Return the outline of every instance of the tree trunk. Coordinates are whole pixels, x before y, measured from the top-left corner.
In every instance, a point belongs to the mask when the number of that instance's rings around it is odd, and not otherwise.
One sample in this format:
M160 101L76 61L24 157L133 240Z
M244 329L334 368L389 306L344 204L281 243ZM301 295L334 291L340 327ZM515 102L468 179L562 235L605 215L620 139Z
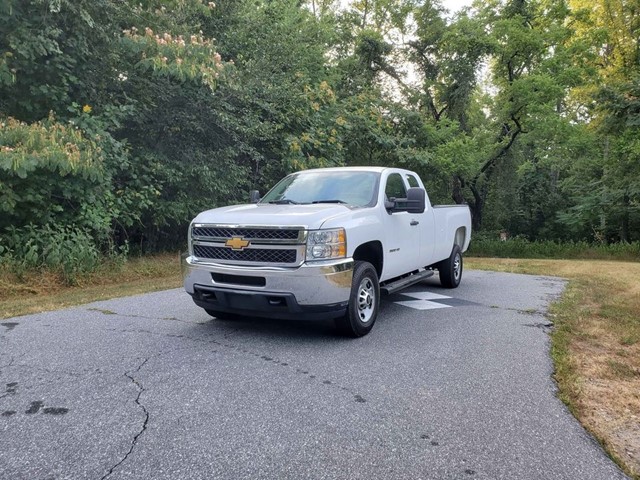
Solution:
M629 216L630 198L628 194L625 193L623 197L622 214L620 234L620 241L625 243L629 243L629 225L630 221Z
M485 203L484 196L473 184L470 187L474 196L474 207L471 211L472 217L472 229L477 232L482 226L484 203Z
M467 204L470 210L472 223L472 229L476 231L479 230L482 224L482 220L484 203L484 199L480 191L473 185L469 186L474 196L474 200L470 202L465 199L463 191L466 185L465 179L458 175L453 177L452 198L456 204Z

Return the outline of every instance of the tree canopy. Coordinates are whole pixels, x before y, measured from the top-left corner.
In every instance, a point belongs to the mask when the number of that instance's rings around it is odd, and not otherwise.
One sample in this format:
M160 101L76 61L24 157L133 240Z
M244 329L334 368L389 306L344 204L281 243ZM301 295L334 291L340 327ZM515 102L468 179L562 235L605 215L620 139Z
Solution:
M348 4L331 0L233 0L219 4L200 0L4 0L0 6L0 253L14 252L39 231L79 233L81 241L105 252L127 245L146 252L183 245L187 223L198 211L245 200L250 189L266 190L286 173L310 167L344 165L383 165L413 168L423 177L434 203L469 203L474 229L489 232L505 231L531 239L576 240L608 242L640 240L640 2L636 0L490 0L453 14L435 0L355 0Z

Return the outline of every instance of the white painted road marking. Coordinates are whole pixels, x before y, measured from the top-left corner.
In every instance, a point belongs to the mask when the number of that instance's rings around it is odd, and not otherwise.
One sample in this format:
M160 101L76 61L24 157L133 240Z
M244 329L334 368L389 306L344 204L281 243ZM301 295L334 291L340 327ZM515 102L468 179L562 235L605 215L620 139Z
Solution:
M403 295L422 300L430 300L449 299L453 297L438 294L430 292L425 291L423 292L415 292L403 293Z
M415 309L422 310L438 309L445 308L451 308L451 306L426 300L411 300L407 301L394 302L397 304L401 305Z
M430 292L411 292L409 293L403 293L403 296L406 296L418 299L416 300L410 300L394 302L394 303L411 308L421 310L425 310L447 308L451 308L451 306L431 300L438 300L451 299L451 297Z

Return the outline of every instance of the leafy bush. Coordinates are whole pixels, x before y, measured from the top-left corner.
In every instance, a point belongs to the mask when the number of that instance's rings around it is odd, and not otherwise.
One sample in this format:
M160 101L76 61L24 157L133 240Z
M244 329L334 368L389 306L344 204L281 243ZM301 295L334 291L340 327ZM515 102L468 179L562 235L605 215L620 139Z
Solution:
M0 114L0 230L13 226L54 224L59 225L74 225L106 235L111 223L111 217L106 200L110 191L109 180L104 171L102 148L93 140L88 138L72 124L58 122L51 116L45 121L28 124Z
M31 224L23 227L9 227L0 237L0 262L6 264L18 274L29 269L46 268L60 273L66 283L70 285L76 283L78 274L84 273L94 270L99 264L101 260L101 254L89 232L85 230L66 227L57 227L47 226L39 228Z

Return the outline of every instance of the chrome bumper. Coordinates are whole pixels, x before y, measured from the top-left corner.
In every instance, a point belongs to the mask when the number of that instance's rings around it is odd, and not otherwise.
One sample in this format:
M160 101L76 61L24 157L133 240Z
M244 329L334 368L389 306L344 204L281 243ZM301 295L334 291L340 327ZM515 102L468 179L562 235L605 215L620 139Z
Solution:
M182 271L185 291L193 296L198 286L207 287L207 290L216 289L262 295L280 294L284 295L291 294L299 306L316 306L345 304L349 301L354 261L350 259L345 259L310 263L295 267L255 267L233 266L207 262L196 261L194 257L182 255ZM251 277L264 278L264 286L244 285L242 277ZM225 275L225 282L215 282L212 274ZM238 279L236 284L234 278Z

